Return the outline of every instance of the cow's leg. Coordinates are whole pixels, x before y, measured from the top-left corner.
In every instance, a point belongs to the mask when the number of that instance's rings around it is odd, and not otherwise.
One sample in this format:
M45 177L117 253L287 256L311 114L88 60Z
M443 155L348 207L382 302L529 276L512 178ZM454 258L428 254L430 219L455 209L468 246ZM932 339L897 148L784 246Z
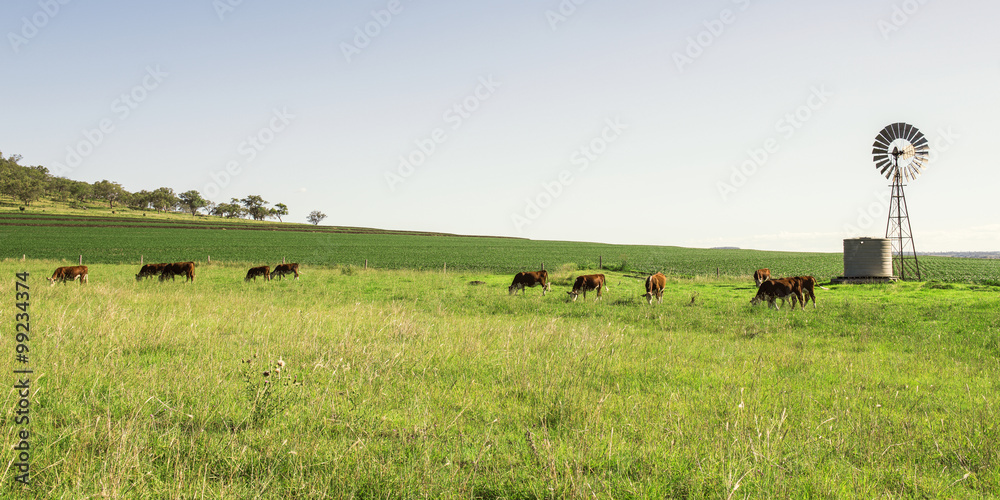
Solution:
M83 274L81 278L81 280L80 284L82 285L88 282L88 274Z

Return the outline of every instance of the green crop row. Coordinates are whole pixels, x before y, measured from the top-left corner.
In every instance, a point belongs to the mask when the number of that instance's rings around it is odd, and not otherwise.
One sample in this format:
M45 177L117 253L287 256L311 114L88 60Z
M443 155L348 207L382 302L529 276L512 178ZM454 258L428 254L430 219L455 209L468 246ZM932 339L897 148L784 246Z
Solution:
M271 264L285 260L309 266L354 265L385 269L431 269L478 270L499 273L512 273L525 270L570 268L591 269L599 267L642 274L659 271L676 276L714 276L749 277L756 268L769 267L774 276L812 275L823 281L841 275L844 268L840 253L806 253L727 249L696 249L675 247L527 240L523 239L396 234L224 229L201 227L149 227L0 225L0 256L7 258L30 258L74 262L82 256L84 263L133 264L144 262L186 261ZM995 283L1000 279L1000 260L922 257L920 261L922 280Z

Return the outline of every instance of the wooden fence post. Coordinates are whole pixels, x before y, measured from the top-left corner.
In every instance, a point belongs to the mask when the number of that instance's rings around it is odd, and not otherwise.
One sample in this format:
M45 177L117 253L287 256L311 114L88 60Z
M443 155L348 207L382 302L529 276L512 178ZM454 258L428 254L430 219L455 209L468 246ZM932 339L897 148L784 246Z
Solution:
M368 267L368 259L365 259L364 264L364 269L367 269Z
M140 266L141 268L144 264L144 257L141 253L140 258Z
M79 265L82 265L82 253L79 257Z
M602 256L599 255L599 269L603 270L603 263Z

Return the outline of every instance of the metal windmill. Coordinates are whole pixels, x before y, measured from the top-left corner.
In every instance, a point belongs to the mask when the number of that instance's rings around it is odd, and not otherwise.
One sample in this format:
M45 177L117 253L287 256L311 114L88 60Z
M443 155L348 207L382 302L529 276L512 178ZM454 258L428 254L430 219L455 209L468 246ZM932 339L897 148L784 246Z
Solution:
M886 232L886 238L891 241L893 260L893 273L901 279L914 278L920 281L920 270L912 234L904 192L903 180L912 181L926 168L929 155L929 143L923 134L914 126L902 122L889 125L880 131L874 144L873 157L877 170L884 176L892 181L892 188Z

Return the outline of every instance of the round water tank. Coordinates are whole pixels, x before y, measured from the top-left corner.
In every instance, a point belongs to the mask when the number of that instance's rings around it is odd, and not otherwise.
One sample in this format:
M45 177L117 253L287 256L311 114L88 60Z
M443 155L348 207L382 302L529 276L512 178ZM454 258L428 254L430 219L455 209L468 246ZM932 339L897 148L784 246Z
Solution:
M844 277L851 278L889 278L893 276L892 261L892 250L890 240L885 238L856 238L844 240Z

